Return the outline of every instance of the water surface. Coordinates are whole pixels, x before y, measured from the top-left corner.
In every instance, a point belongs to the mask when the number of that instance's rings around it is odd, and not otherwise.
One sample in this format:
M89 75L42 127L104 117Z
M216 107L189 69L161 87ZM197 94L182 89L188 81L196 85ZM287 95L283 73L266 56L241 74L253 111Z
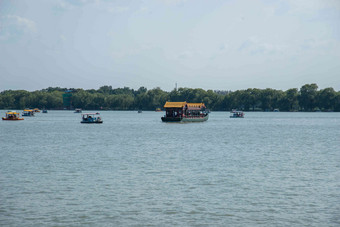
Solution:
M340 113L246 113L245 119L230 119L228 112L212 112L208 121L200 123L162 123L160 117L165 113L153 112L101 111L104 124L80 124L80 115L69 111L50 111L46 114L39 113L34 117L26 117L23 122L0 121L0 226L160 226L340 226Z

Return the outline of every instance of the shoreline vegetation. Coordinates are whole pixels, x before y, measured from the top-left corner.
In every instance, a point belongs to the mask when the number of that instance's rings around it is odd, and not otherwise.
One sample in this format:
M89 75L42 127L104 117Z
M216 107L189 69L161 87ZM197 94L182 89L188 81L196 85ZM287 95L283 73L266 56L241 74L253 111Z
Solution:
M170 92L163 91L159 87L149 90L143 86L136 90L127 87L121 88L115 88L105 85L96 90L92 89L85 90L83 89L53 87L31 92L23 90L7 90L0 92L0 109L13 109L36 108L52 110L72 109L79 108L89 110L150 110L154 111L157 107L162 109L166 101L176 102L183 101L198 103L203 102L211 111L228 111L235 109L246 111L278 111L292 112L297 111L312 112L316 111L335 112L340 112L340 91L336 91L331 87L319 90L317 84L304 84L300 89L296 88L292 88L285 91L268 88L264 89L251 88L244 90L229 91L213 90L206 90L199 88L183 88L175 89Z

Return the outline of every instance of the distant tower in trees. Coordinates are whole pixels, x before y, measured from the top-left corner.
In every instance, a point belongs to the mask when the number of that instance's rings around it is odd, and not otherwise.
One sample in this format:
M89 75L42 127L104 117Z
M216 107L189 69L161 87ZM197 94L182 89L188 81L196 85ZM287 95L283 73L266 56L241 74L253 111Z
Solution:
M66 109L70 110L72 107L72 94L71 92L73 91L67 90L63 95L63 105L64 109Z

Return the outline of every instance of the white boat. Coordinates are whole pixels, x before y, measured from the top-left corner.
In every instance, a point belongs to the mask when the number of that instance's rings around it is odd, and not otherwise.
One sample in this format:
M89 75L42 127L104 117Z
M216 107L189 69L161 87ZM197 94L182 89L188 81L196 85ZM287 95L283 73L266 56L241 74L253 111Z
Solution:
M243 111L232 110L230 113L231 113L230 116L230 118L244 118L244 115Z

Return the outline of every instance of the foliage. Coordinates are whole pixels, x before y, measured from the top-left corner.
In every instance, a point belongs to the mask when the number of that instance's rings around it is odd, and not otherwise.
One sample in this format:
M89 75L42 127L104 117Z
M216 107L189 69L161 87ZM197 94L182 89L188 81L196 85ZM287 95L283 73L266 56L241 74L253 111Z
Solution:
M114 89L110 86L104 85L97 90L93 89L85 90L83 89L51 87L37 91L30 92L23 90L6 90L0 93L0 109L18 109L31 108L50 109L79 108L91 110L135 110L139 109L146 110L154 110L157 108L162 108L166 101L183 101L199 103L203 102L209 109L217 111L228 111L234 109L238 109L248 111L272 111L275 109L282 111L340 111L340 93L331 88L327 88L319 90L317 84L307 84L302 86L300 90L296 88L291 88L286 91L271 89L270 88L264 89L251 88L244 90L230 91L210 90L206 90L199 88L183 88L175 89L169 92L161 90L159 87L149 90L144 87L140 87L137 91L128 87ZM72 94L71 101L71 106L64 106L62 97L65 92Z

